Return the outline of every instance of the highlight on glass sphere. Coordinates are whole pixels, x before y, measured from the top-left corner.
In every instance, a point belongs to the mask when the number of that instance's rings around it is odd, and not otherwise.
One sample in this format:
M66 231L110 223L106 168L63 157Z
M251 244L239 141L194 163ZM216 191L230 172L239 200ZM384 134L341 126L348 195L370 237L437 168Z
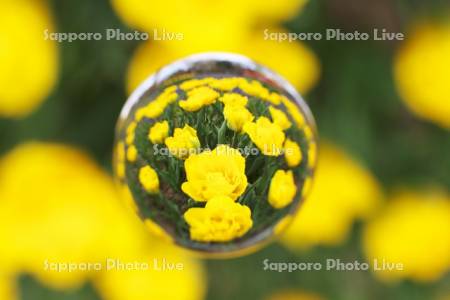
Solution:
M173 63L163 68L149 78L134 91L124 106L117 124L114 157L115 176L120 185L127 190L133 208L152 233L177 245L200 253L220 256L237 255L256 249L284 229L303 200L310 184L316 161L317 145L315 125L308 107L293 87L280 76L243 56L225 53L205 53L191 56Z

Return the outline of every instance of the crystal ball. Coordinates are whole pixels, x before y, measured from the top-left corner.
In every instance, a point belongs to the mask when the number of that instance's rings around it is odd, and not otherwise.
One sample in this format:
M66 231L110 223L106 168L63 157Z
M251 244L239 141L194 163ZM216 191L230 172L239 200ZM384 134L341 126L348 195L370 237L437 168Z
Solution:
M167 65L148 78L132 93L122 109L116 128L114 159L114 171L116 180L126 193L127 201L153 235L182 247L206 255L221 257L234 256L253 251L269 241L287 226L309 190L316 162L317 138L314 120L307 105L292 85L279 75L243 56L226 53L204 53L191 56Z

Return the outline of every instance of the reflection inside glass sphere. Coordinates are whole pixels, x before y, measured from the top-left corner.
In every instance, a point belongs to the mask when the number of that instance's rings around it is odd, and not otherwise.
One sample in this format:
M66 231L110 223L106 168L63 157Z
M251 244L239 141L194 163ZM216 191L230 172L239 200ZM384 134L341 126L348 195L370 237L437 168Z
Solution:
M114 157L115 176L120 185L127 191L128 201L152 233L185 248L206 254L237 255L256 248L281 231L289 223L290 217L297 209L310 185L316 159L317 145L314 122L307 106L292 86L275 73L242 56L223 53L205 53L186 58L165 67L152 76L134 91L124 106L117 124Z

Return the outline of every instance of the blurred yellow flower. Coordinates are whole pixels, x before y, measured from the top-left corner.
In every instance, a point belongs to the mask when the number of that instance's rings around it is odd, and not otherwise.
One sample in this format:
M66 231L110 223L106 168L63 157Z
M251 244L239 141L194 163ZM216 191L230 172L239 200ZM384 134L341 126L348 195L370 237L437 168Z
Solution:
M127 184L119 184L120 200L126 207L129 211L133 213L132 216L138 217L137 213L138 209L131 193ZM150 233L155 237L162 241L168 242L172 242L171 236L160 226L150 219L144 219L144 223L146 230Z
M212 104L215 102L219 95L215 90L205 86L195 88L189 91L188 92L188 96L186 100L179 101L179 106L186 111L192 112L200 109L204 106Z
M371 221L365 228L363 239L365 253L370 260L377 259L380 265L383 260L387 263L403 263L403 270L393 270L375 271L374 274L378 277L385 280L394 280L404 278L409 278L420 281L430 281L438 279L450 270L450 196L441 191L426 191L419 193L402 189L391 198L386 207L375 220Z
M315 293L307 292L300 290L282 290L277 292L276 292L265 299L268 300L323 300L324 298Z
M271 106L269 106L269 110L273 123L277 125L283 130L285 130L291 127L293 125L292 124L289 120L284 112Z
M172 137L168 137L165 139L165 143L169 150L171 154L181 159L185 159L194 152L197 152L200 146L200 142L197 136L197 133L195 129L186 124L183 128L175 128L174 133Z
M43 266L46 260L57 262L89 262L101 260L106 256L113 256L119 253L132 251L137 245L135 240L137 232L132 231L128 220L124 218L117 200L117 195L111 179L101 170L83 153L69 147L54 144L28 143L14 149L0 161L0 245L0 266L11 264L19 272L28 272L36 276L42 281L56 287L63 288L81 284L91 273L78 271L57 273L46 271Z
M449 102L450 88L449 82L450 74L450 22L440 25L432 24L422 24L418 26L408 34L405 42L395 57L394 70L397 86L400 94L405 103L413 113L422 118L433 122L445 128L450 129L450 100Z
M157 35L161 40L162 29L172 33L183 33L183 40L167 40L150 41L141 45L136 52L129 66L127 85L129 93L135 89L139 83L161 67L173 61L194 53L209 51L226 51L240 53L248 56L280 73L295 85L301 92L306 93L317 81L319 73L319 63L314 53L299 42L293 43L282 43L265 39L263 27L273 27L271 25L297 14L306 0L291 0L258 2L253 0L231 0L210 4L191 0L185 1L171 0L167 2L150 3L138 1L112 0L113 6L120 17L132 27L149 32L151 36ZM275 27L270 30L276 32L283 32L283 30ZM261 24L261 20L266 20L266 24ZM231 81L223 84L228 87Z
M270 23L284 20L294 16L304 4L306 0L282 0L274 2L269 1L243 0L227 0L214 3L188 0L188 1L173 0L148 3L136 0L112 0L113 7L122 19L129 25L138 29L151 32L156 28L174 32L182 32L185 38L191 39L192 46L197 47L207 42L214 48L220 46L223 39L232 36L239 40L246 29L252 26L262 19L267 19Z
M190 228L190 236L192 240L207 242L224 242L233 240L244 235L252 226L251 212L249 207L236 203L231 197L219 195L209 199L204 208L196 207L190 208L185 212L184 217Z
M248 109L243 106L230 104L226 104L223 111L224 116L228 127L232 130L241 133L243 129L245 123L253 121L254 117Z
M169 132L169 124L166 120L164 121L155 123L150 129L149 132L149 137L150 141L154 144L160 144L164 143L165 138L168 136Z
M27 273L37 277L43 283L55 288L75 288L88 279L94 280L94 285L99 291L103 299L124 300L129 299L174 299L199 300L203 298L205 289L203 272L200 264L185 253L167 244L161 244L150 238L137 218L122 207L111 179L85 154L68 146L42 143L28 143L17 147L0 160L0 245L0 266L16 273ZM45 261L60 263L105 263L106 259L116 259L128 262L148 262L151 268L147 271L90 271L52 272L44 268ZM181 263L184 267L182 271L162 271L154 269L154 258L158 259L159 267L164 257L171 263ZM11 287L5 285L0 276L0 295ZM175 280L177 284L177 289L168 288Z
M278 223L274 226L273 231L275 235L278 235L280 234L289 226L293 219L292 215L288 215L279 220Z
M285 139L285 135L279 126L271 122L268 118L264 117L260 117L254 122L249 122L244 124L243 131L248 134L252 142L261 150L264 155L273 156L278 156L282 153L282 149L283 143Z
M239 53L245 55L270 68L277 71L297 87L300 92L305 93L309 91L315 84L319 77L319 63L314 53L301 43L279 43L275 41L264 40L262 31L252 31L240 44L240 46L232 46L234 37L231 36L222 40L223 46L215 48L206 44L201 47L193 49L190 44L186 41L169 42L165 41L151 42L145 42L138 47L129 65L127 79L127 90L130 93L144 80L151 74L163 66L191 54L208 51L225 51ZM287 65L286 61L290 61Z
M172 242L172 238L171 237L163 228L153 221L149 219L146 219L145 218L144 223L148 231L156 237L157 237L163 241L170 242Z
M290 204L293 200L297 190L294 180L293 172L291 171L277 170L271 180L268 196L268 200L271 206L277 209L282 208Z
M245 159L238 150L225 145L220 145L212 151L205 151L199 154L190 156L185 162L186 177L187 181L183 183L181 187L183 191L193 199L197 201L207 201L216 196L226 196L236 200L245 190L247 186L247 178L245 174Z
M288 138L287 138L284 144L284 152L286 162L289 167L294 167L298 166L301 162L302 158L302 153L298 144Z
M38 107L43 100L47 97L53 88L57 79L58 67L58 55L56 43L50 40L45 40L45 30L53 32L53 22L46 1L30 0L2 0L0 14L0 99L0 116L11 117L23 117L29 114Z
M201 263L195 260L187 253L178 248L171 246L167 243L152 241L148 246L148 251L139 256L134 257L131 262L146 262L149 266L148 270L140 268L136 268L130 271L122 270L112 270L102 273L94 278L94 287L98 290L101 297L106 300L127 300L131 299L136 300L161 299L194 300L200 300L204 298L207 285L207 279L205 275Z
M242 43L241 47L233 51L243 54L268 67L269 68L278 72L288 80L303 94L307 93L318 81L320 73L320 64L313 51L308 48L305 44L300 42L286 43L275 41L265 40L263 30L248 35L245 42ZM282 33L287 31L279 27L270 28L271 32L278 32Z
M380 187L371 173L338 148L329 144L322 144L320 150L319 160L311 192L294 218L294 220L281 238L282 243L291 248L307 248L317 245L336 245L344 241L349 233L354 220L358 218L365 218L371 215L378 207L381 197ZM311 183L308 178L306 182Z
M0 273L0 299L5 300L12 300L19 299L18 294L17 288L13 277L9 275L1 273L1 270Z
M158 193L159 191L159 180L158 176L156 172L151 166L148 165L143 167L139 170L139 181L146 191L150 193Z
M138 210L138 208L134 200L130 190L127 184L125 183L119 183L121 182L117 183L117 187L119 194L120 201L125 207L127 209L133 213L135 215Z

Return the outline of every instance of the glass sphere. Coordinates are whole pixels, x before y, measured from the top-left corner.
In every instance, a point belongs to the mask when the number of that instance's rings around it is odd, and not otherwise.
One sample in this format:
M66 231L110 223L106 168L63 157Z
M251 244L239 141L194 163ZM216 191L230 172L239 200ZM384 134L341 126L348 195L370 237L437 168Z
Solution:
M285 227L303 200L310 184L316 161L317 145L315 125L309 108L291 84L275 73L243 56L225 53L205 53L188 57L166 66L151 76L132 93L122 110L117 124L114 157L115 178L128 193L128 199L134 209L152 233L177 245L197 252L219 256L238 255L258 248Z

